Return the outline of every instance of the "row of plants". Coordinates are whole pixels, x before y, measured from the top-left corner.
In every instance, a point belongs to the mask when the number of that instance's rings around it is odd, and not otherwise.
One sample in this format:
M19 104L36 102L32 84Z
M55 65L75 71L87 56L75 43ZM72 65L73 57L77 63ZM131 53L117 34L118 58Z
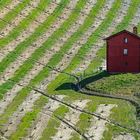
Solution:
M3 0L5 1L0 1L0 6L1 10L11 2L10 0Z
M30 3L30 0L24 0L24 1L20 3L16 6L15 5L14 9L10 10L4 17L3 20L0 20L0 30L4 28L5 26L6 28L6 25L12 21L26 6ZM7 22L4 22L5 21Z
M19 24L20 25L18 25L6 36L0 39L0 49L4 49L2 48L6 47L6 45L17 38L23 31L27 29L30 24L40 15L42 11L46 9L50 3L50 0L44 0L40 1L40 2L36 8L31 11L29 15L26 15L28 16L24 18Z
M64 8L69 2L70 1L62 0L60 4L61 5L58 5L55 9L52 14L50 14L44 22L38 27L36 29L32 35L27 38L22 42L16 46L16 47L12 52L8 53L8 55L3 59L4 60L0 62L0 72L2 73L10 64L10 63L14 62L21 53L34 42L38 39L39 36L43 35L43 33L47 31L51 25L55 22L57 17L62 13Z
M34 52L30 58L26 61L24 63L15 73L16 74L10 79L15 81L17 82L24 76L25 76L28 71L34 66L35 62L35 61L32 60L37 60L41 57L44 52L45 48L45 46L43 43L42 47L41 47ZM7 57L1 62L1 64L4 63L3 65L3 69L2 66L0 69L3 70L8 66L11 60L14 61L23 50L23 48L25 49L30 44L30 42L31 44L34 39L33 39L29 37L27 40L28 41L24 41L19 45L18 46L13 52L9 53ZM37 38L40 33L41 35L41 31L43 32L48 27L49 29L49 27L55 20L57 16L58 16L62 13L63 9L68 3L69 1L64 0L63 2L62 0L63 7L60 5L55 9L54 14L49 16L47 20L46 20L44 24L40 25L42 26L37 29L37 30L39 34L36 34L36 30L35 33L33 34L34 36L34 38L38 39ZM17 83L13 83L9 81L6 81L5 83L0 86L0 90L2 91L0 95L1 95L1 96L14 86ZM45 26L46 24L46 28ZM41 53L42 51L42 55Z

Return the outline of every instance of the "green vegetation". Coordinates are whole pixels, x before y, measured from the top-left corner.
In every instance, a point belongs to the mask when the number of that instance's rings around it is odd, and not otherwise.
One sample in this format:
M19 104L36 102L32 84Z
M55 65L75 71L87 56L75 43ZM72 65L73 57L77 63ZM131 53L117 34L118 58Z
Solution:
M36 30L33 34L31 39L31 37L27 38L27 41L22 42L13 52L9 53L7 57L0 63L1 67L2 65L3 67L0 68L1 72L2 70L3 72L6 67L5 66L8 66L10 62L16 60L16 59L21 52L27 47L28 47L28 45L32 43L33 39L33 35L35 39L36 38L39 36L37 35L41 33L47 28L47 24L49 29L49 27L59 14L61 14L61 13L68 2L68 1L63 0L65 1L62 1L64 7L62 9L62 6L60 5L55 9L54 14L55 15L50 15L47 20L46 20L44 24L40 25L42 26L37 28L38 32ZM42 55L40 54L44 53L45 46L43 45L44 47L41 48L41 47L34 52L32 56L28 60L24 62L24 66L23 64L20 69L17 70L13 78L10 79L17 81L18 82L21 78L27 74L28 70L32 68L35 62L34 60L35 60L39 59ZM12 87L16 84L10 81L7 81L7 82L0 86L1 96L1 98L3 94L8 90L12 88Z
M22 32L23 31L35 20L44 9L47 9L45 8L49 5L50 1L51 0L41 0L37 7L38 8L33 9L28 16L21 21L18 26L15 27L8 35L3 38L0 39L0 49L2 49L9 43L18 37Z
M47 137L47 140L51 140L51 136L52 137L56 134L57 130L57 129L60 125L60 121L54 116L59 116L62 120L65 116L65 114L70 110L68 108L62 105L63 106L61 106L55 111L54 112L52 115L51 119L50 119L46 128L43 132L42 137L41 136L40 140L46 140Z
M140 89L140 74L131 74L127 73L129 74L121 74L111 75L107 77L103 77L103 78L96 81L86 86L89 88L92 90L92 89L103 93L116 94L129 95L133 95L135 93L139 93Z
M36 119L37 115L41 110L43 107L47 102L48 101L47 98L43 97L42 97L34 103L33 111L26 113L24 117L22 118L21 122L17 128L17 131L11 135L9 139L12 140L19 140L19 139L27 134L27 128L30 127L31 127L32 121L34 121Z
M2 0L4 1L0 1L0 6L1 10L11 2L11 0Z
M0 30L5 27L9 22L10 24L10 21L12 21L25 7L29 4L30 0L22 0L24 1L20 3L15 7L13 8L15 9L10 10L5 16L3 19L3 20L0 21ZM7 22L4 22L5 21Z

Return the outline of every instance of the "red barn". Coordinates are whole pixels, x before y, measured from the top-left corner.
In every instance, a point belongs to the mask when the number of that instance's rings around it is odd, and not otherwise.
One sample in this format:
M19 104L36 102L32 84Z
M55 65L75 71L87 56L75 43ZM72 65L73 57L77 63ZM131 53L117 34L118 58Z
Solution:
M120 32L108 37L105 39L107 43L107 71L110 73L126 73L130 72L132 73L136 73L140 72L140 38L137 34L137 27L134 27L133 29L133 33L130 32L126 30L124 30Z

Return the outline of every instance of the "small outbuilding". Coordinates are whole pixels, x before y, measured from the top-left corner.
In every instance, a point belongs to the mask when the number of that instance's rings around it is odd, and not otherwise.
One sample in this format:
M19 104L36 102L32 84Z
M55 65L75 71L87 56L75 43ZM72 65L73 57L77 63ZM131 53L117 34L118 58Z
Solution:
M139 73L140 71L140 38L138 35L137 31L137 27L134 27L133 29L133 33L126 30L124 30L108 37L105 39L107 44L107 71L110 73L129 73L127 72L134 73Z

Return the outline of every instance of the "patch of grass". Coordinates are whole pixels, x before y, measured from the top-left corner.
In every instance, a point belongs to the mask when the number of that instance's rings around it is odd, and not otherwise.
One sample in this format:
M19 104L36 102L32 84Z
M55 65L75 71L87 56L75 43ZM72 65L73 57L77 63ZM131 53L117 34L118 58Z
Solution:
M60 125L61 122L56 118L55 119L55 115L61 117L63 119L65 115L69 110L68 108L62 105L63 106L59 107L56 111L54 111L53 115L49 121L47 126L45 130L44 130L41 138L39 139L42 140L46 140L47 137L47 140L51 140L51 136L52 137L56 134L57 130L57 129Z
M8 138L11 140L18 140L22 137L24 137L27 133L28 132L27 129L28 128L31 126L33 120L34 121L36 119L37 115L41 110L43 107L48 101L48 99L42 96L41 96L39 100L38 100L34 103L33 110L31 112L27 112L23 118L22 118L21 122L18 126L16 132L15 132Z
M50 29L49 28L56 19L63 11L64 7L70 2L67 0L62 0L59 6L57 6L53 13L54 14L52 14L38 27L37 28L32 35L19 44L16 48L5 57L1 63L0 61L0 71L1 73L7 68L9 64L16 60L19 55L28 47L36 40L37 40L40 35L41 35L46 31L48 30L46 29ZM41 52L39 51L38 50L37 58L40 56L42 55L40 54L39 56L38 54ZM30 66L29 64L28 68ZM25 70L21 71L24 72L24 71ZM32 63L31 61L30 63Z
M0 30L3 28L11 21L26 7L30 2L30 0L22 0L24 1L20 3L15 7L13 8L15 9L10 10L4 17L2 21L1 19L0 22ZM3 22L3 20L6 21L7 22Z
M112 140L112 137L119 135L123 133L126 134L127 133L132 135L135 139L136 140L140 140L140 136L137 134L133 132L127 131L125 128L125 130L119 127L108 124L107 123L107 128L103 135L103 136L102 140Z
M129 73L127 74L122 74L110 75L109 77L105 77L94 82L86 86L92 90L94 90L105 93L114 94L131 95L132 95L136 92L139 92L139 90L137 91L135 90L139 88L136 86L140 86L135 83L140 83L140 74L133 74Z
M36 53L33 53L32 57L31 57L26 61L24 63L15 73L15 74L11 79L18 82L22 77L26 75L29 70L34 66L35 62L36 61L32 61L38 59L43 55L40 54L43 54L45 49L46 49L44 45L42 46L44 47L41 47L34 52ZM34 39L29 37L27 40L29 41L25 41L20 44L13 52L9 53L7 57L5 58L4 59L0 64L1 65L2 63L2 67L0 67L0 70L1 72L5 70L5 69L12 61L16 60L16 59L18 56L23 50L23 48L25 49L33 40ZM60 5L55 9L54 13L55 13L54 15L50 15L43 25L42 24L40 28L39 26L37 30L41 32L41 31L43 32L47 27L48 24L48 28L51 24L56 18L63 10L63 9L68 3L68 1L64 0L62 2L62 3L64 7L62 9L62 5ZM0 92L1 90L0 94L1 96L5 93L17 83L13 83L9 81L7 81L7 82L1 85L0 86ZM36 32L32 35L30 36L37 38L40 33L38 34L36 34ZM46 24L46 28L45 26ZM41 55L38 55L39 54Z
M8 35L3 38L0 38L0 49L2 49L9 43L18 37L21 33L23 31L34 21L45 8L49 5L50 1L51 0L41 0L37 7L38 8L33 9L27 17L22 20L19 24L20 25L18 25L11 31L10 32ZM38 10L39 9L41 10Z
M11 2L11 0L1 0L0 2L0 6L1 10Z

